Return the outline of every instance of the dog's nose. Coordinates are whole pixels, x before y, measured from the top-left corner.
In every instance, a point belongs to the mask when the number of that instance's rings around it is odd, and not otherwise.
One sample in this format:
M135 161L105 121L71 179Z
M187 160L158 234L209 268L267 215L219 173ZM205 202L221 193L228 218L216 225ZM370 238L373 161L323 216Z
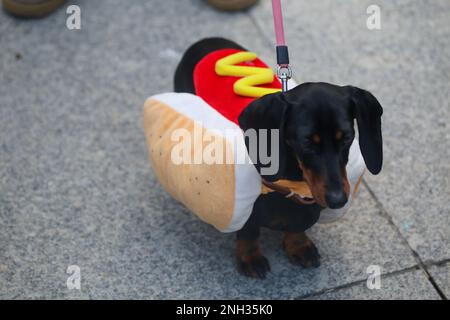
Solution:
M341 208L345 205L347 201L347 197L343 191L331 191L326 194L326 199L325 199L329 208L333 209L337 209Z

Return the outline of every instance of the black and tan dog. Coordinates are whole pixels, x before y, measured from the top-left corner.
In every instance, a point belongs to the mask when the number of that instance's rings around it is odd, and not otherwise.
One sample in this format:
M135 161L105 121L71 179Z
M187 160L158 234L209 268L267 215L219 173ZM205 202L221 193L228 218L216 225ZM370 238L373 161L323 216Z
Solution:
M321 210L325 207L334 209L343 207L346 203L350 193L346 170L349 154L349 150L355 136L354 119L356 119L359 133L359 145L367 167L371 173L378 174L382 166L382 145L381 122L382 108L377 100L370 92L351 86L340 86L324 83L304 83L284 93L269 94L253 101L243 110L238 119L240 127L244 130L251 129L278 129L280 133L279 149L280 163L277 174L262 177L269 182L284 179L297 181L302 180L306 181L317 203L309 205L300 205L289 200L279 193L275 192L260 195L255 203L250 218L242 229L237 232L236 258L239 271L247 276L263 278L270 269L269 263L260 250L258 239L261 227L284 231L283 246L291 262L306 267L316 267L320 265L320 256L313 242L306 236L305 231L315 224L319 218ZM241 50L246 50L232 41L219 38L201 40L189 48L180 62L175 75L175 91L195 94L193 72L196 65L203 57L216 50L231 48ZM259 173L264 165L260 159L252 159Z

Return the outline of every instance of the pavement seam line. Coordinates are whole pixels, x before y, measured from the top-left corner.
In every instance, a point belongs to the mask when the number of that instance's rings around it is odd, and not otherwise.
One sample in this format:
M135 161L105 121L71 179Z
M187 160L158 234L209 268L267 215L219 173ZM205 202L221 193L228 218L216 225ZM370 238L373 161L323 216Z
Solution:
M446 264L450 263L450 257L449 259L445 259L437 261L429 261L425 262L425 265L428 267L434 266L441 267L445 266Z
M252 24L254 25L257 32L264 40L265 43L272 48L274 48L275 45L264 32L263 30L256 19L251 13L247 12L246 14Z
M362 280L358 280L350 282L345 284L330 288L323 289L312 293L303 295L296 298L294 299L304 299L316 296L318 296L325 293L335 292L344 289L359 285L367 281L367 279L360 279ZM398 275L405 274L412 271L417 270L421 270L420 266L418 264L414 264L416 265L402 269L389 272L380 274L383 277L392 277Z
M365 186L369 193L376 203L380 215L387 220L387 221L395 231L400 238L410 250L414 258L418 264L420 268L424 273L429 281L442 299L447 301L448 299L441 288L438 285L431 274L428 270L427 265L421 258L419 254L411 247L406 237L402 234L397 226L394 222L391 215L387 211L372 189L371 189L366 180L363 177L362 182L364 186Z

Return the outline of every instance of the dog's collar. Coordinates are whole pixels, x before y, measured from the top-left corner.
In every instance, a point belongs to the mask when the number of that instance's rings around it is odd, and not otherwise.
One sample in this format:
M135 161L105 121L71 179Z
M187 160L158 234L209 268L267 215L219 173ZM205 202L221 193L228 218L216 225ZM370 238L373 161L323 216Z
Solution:
M282 195L298 204L304 205L308 205L315 204L316 200L315 199L308 196L303 196L289 188L273 182L270 182L262 178L262 181L263 185L272 190L281 194Z

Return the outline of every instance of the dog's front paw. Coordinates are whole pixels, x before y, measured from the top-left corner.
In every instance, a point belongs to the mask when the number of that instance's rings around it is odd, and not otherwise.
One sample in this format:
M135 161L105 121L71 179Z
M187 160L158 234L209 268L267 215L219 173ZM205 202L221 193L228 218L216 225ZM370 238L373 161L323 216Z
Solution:
M283 246L291 263L307 268L312 267L316 268L320 266L320 256L318 250L312 241L303 233L285 233L283 241Z
M242 260L238 258L237 264L237 268L240 273L248 277L263 279L266 277L267 272L270 272L270 266L269 262L266 257L262 256L255 257L251 259L247 259L247 261Z
M240 273L248 277L264 279L266 276L267 272L270 272L270 266L269 262L267 258L263 256L256 241L238 240L237 245L236 256L237 264L237 268Z

